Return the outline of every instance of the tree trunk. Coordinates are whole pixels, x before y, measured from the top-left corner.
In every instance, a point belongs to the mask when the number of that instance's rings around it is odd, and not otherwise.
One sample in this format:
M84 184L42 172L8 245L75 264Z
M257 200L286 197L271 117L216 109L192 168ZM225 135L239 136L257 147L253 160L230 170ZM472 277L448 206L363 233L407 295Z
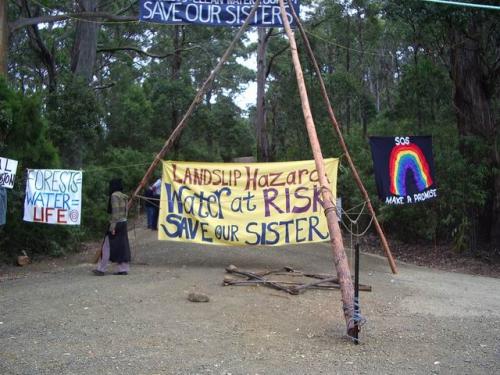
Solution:
M173 41L174 53L172 58L171 67L171 80L176 81L180 79L180 73L182 62L182 56L181 51L183 42L183 38L182 25L174 25L173 28ZM179 120L179 109L176 105L172 108L171 119L171 129L175 129L176 126Z
M271 115L270 118L272 126L272 137L273 141L270 145L270 153L272 157L270 161L273 161L276 156L280 151L280 150L285 149L286 145L286 136L285 138L286 133L280 130L278 123L278 114L279 112L277 103L271 103L270 111Z
M7 0L0 0L0 75L6 78L8 71L8 39L9 35L8 18L8 12Z
M266 53L268 40L266 30L265 28L258 28L257 66L257 91L256 114L255 126L257 146L257 161L267 162L270 160L269 149L269 142L267 129L266 112L265 87L266 81Z
M173 42L174 52L171 63L171 80L174 82L180 79L180 74L182 63L182 52L181 52L184 41L183 25L174 25L173 28ZM180 113L180 109L175 100L174 99L174 104L171 110L171 127L169 131L170 132L175 129L179 121ZM173 143L173 152L176 153L179 151L180 137ZM208 138L210 144L210 138Z
M500 253L500 153L497 138L495 138L494 145L494 162L495 164L493 180L494 186L494 192L492 212L492 224L490 232L491 240L494 250L498 253Z
M47 70L47 76L48 80L47 84L48 90L51 94L56 91L57 86L56 75L57 77L54 55L48 48L42 39L37 24L27 26L27 32L31 46L40 59L40 60ZM23 0L21 3L21 10L24 17L29 18L33 16L27 0ZM39 14L39 8L35 8L35 13ZM51 105L52 99L49 99L49 106ZM45 78L42 74L41 78L44 80Z
M495 134L495 123L491 106L491 94L487 92L487 81L479 68L481 65L477 42L470 39L465 39L463 47L459 47L452 49L451 60L451 74L454 84L454 95L453 99L455 106L459 133L463 136L474 135L492 139Z
M77 21L75 38L72 53L71 70L75 75L80 77L87 83L91 82L93 75L96 58L97 40L97 33L99 24L97 22ZM78 11L85 12L95 12L97 9L97 0L78 0Z
M417 115L416 113L417 121L417 131L421 131L423 123L422 118L422 99L419 93L417 91L416 95L417 105ZM413 45L414 50L414 54L413 54L415 70L417 75L417 79L420 79L420 70L418 64L419 64L418 57L418 50L420 49L420 45L418 44Z
M458 130L463 140L468 136L474 136L482 140L489 149L488 153L489 165L492 171L491 181L492 201L491 210L488 214L491 218L489 234L491 242L497 250L500 246L500 178L499 173L500 159L497 141L498 134L496 121L492 107L492 97L491 82L499 78L488 76L481 57L481 48L480 41L475 38L469 38L460 31L452 28L450 32L453 45L450 56L450 71L454 86L454 95L453 100L456 113ZM462 153L473 165L481 155L474 151L469 149L465 142L461 142L460 149ZM477 35L480 27L477 20L472 18L469 22L467 29L467 35Z

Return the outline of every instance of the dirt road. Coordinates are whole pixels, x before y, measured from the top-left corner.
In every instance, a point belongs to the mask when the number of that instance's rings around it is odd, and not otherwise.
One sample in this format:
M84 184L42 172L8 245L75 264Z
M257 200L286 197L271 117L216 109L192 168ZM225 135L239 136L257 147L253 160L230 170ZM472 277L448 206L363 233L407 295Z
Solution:
M130 235L135 256L130 275L97 277L91 275L92 265L87 262L88 253L20 268L0 269L0 374L373 374L500 374L500 280L438 271L398 263L400 274L392 275L385 259L364 254L361 261L361 282L372 286L374 291L361 293L361 308L367 322L361 333L361 345L355 346L346 336L339 291L310 290L296 297L263 287L220 286L229 263L247 269L279 268L286 266L317 273L334 273L330 248L326 244L272 248L228 248L196 246L156 241L151 231L139 229ZM209 303L191 303L186 298L191 290L205 293L211 298Z

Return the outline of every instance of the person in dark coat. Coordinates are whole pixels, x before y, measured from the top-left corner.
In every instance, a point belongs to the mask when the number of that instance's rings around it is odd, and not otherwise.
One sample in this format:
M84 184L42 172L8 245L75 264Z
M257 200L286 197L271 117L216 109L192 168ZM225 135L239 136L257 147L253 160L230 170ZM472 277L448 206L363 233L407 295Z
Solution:
M152 227L151 229L156 231L158 229L159 207L160 203L161 187L161 180L159 177L151 186L152 191L154 200L155 200L155 205L153 206L152 223Z
M114 179L110 181L109 188L108 211L111 215L109 228L106 234L102 248L102 253L96 268L93 273L100 276L104 275L108 265L109 261L117 263L117 272L113 273L116 275L127 275L129 271L129 264L131 257L127 227L127 207L128 197L122 192L123 188L121 179Z

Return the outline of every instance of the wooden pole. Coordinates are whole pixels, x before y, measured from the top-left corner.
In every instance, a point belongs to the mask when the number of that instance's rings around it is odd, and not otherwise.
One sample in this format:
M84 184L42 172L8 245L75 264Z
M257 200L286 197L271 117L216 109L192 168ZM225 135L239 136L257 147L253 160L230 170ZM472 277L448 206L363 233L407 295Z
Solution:
M353 321L354 313L354 294L353 285L346 255L344 250L342 237L336 214L336 208L333 203L333 199L332 194L328 187L328 183L322 154L311 112L303 74L297 50L294 34L290 27L285 8L284 0L279 0L281 17L287 35L289 40L293 63L298 85L304 118L321 186L321 190L330 237L334 260L340 287L343 305L343 311L346 322L348 335L352 336L354 327Z
M394 274L397 274L397 268L386 238L380 225L368 194L363 184L352 159L344 139L339 125L334 114L318 64L311 47L308 38L301 22L293 7L289 7L302 37L309 57L313 65L320 84L322 96L326 106L330 120L337 134L340 143L355 181L367 205L368 210L373 218L374 225L382 243L383 248L391 269Z
M232 53L237 43L253 18L259 4L261 0L256 0L250 13L230 44L222 57L198 91L187 111L181 120L154 159L137 187L129 199L127 206L129 210L134 202L135 198L144 187L157 166L166 153L170 150L174 143L176 141L187 124L188 120L199 104L208 90L214 79L224 64Z

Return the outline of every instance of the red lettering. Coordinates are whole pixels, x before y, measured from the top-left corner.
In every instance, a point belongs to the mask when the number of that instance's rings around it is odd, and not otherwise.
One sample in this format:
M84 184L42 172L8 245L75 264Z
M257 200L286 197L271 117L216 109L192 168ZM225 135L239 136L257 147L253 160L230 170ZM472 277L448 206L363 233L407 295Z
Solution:
M36 207L33 207L34 210L33 215L33 221L36 222L44 222L44 213L43 208L34 206ZM41 209L40 210L41 217L38 217L37 214L37 209Z
M173 180L178 183L182 183L182 179L177 178L176 175L176 171L177 167L176 164L173 164Z
M66 224L67 223L66 218L66 210L62 209L58 209L57 212L57 223L64 224Z
M53 212L54 208L48 207L45 210L45 220L46 218L45 222L48 222L49 221L49 217L53 216Z
M251 187L251 183L253 186L253 190L256 190L258 171L260 171L256 167L253 176L251 174L251 168L247 166L245 167L247 174L247 181L246 185L245 190L249 190Z

